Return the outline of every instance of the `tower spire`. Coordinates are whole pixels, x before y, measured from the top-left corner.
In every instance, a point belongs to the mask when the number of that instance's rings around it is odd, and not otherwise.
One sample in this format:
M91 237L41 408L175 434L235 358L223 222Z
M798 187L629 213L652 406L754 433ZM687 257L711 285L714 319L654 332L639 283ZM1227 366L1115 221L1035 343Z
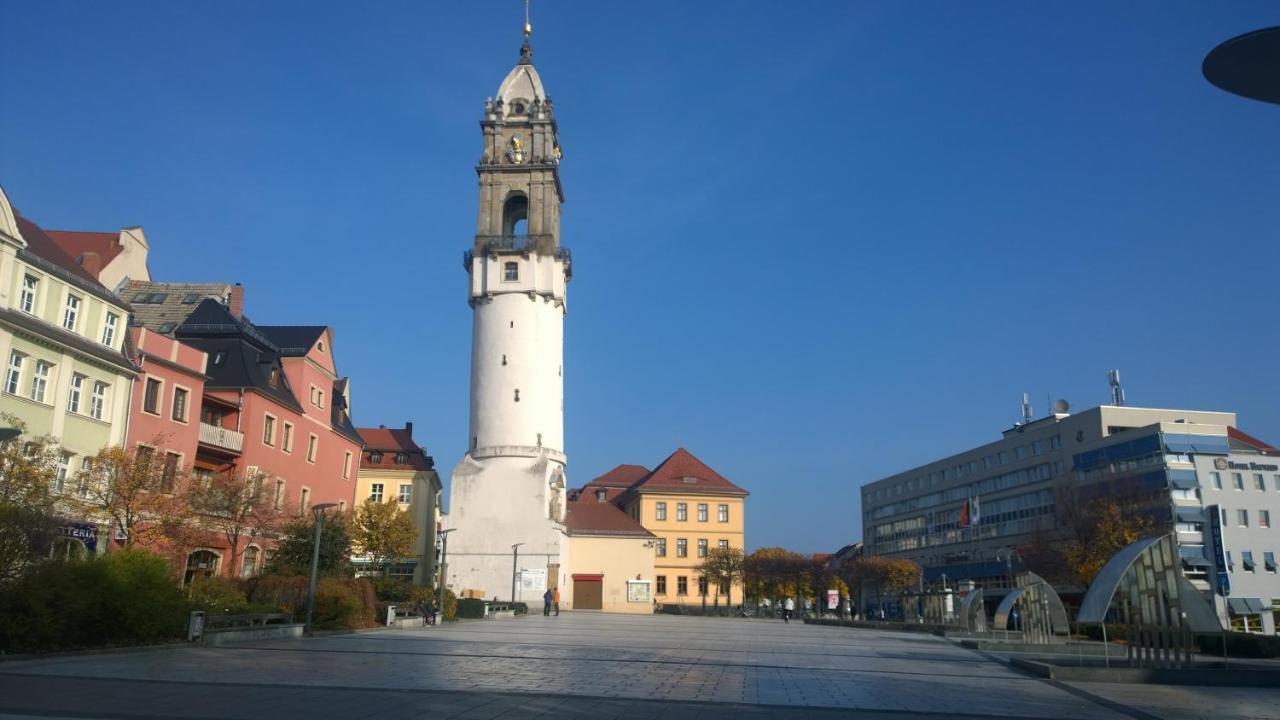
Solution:
M523 28L523 35L524 39L521 49L520 59L519 64L531 64L532 51L530 43L530 38L532 31L532 26L530 20L530 0L525 0L525 20Z

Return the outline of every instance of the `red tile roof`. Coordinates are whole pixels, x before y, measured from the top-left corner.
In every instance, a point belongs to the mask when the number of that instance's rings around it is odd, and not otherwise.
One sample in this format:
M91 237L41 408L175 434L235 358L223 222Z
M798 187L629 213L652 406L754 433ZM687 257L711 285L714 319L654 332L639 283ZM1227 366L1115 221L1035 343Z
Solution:
M1228 426L1228 434L1230 438L1251 446L1258 450L1261 454L1268 455L1280 455L1280 449L1273 446L1268 443L1241 431L1234 427Z
M570 535L599 535L629 537L655 537L629 515L608 502L598 502L592 496L589 500L585 499L569 503L567 507L565 526Z
M433 462L429 462L427 457L420 447L413 440L411 427L395 429L383 427L377 428L357 428L357 432L365 443L363 469L392 469L406 466L395 464L395 455L400 452L409 452L409 467L420 470L428 470L433 468ZM375 450L383 453L382 463L373 464L369 460L369 454Z
M678 492L748 496L748 492L726 479L683 448L679 448L654 470L632 486L634 492Z
M650 473L649 468L639 465L622 464L587 483L588 487L629 488Z
M104 267L123 251L123 246L119 240L119 232L68 231L60 230L45 230L46 234L64 251L79 263L83 264L83 256L87 253L96 253L102 261L98 268Z
M104 290L95 277L86 272L72 257L41 228L33 222L19 214L15 213L20 232L27 244L27 250L35 255L59 266L83 280L87 281Z

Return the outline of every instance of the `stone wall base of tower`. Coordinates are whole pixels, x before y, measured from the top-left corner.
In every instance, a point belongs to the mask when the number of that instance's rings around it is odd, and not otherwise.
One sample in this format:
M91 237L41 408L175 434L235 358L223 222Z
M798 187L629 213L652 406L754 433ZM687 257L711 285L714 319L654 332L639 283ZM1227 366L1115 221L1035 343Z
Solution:
M449 536L446 578L447 586L460 596L467 593L488 599L511 600L513 572L513 544L520 543L516 570L528 570L532 586L518 581L516 600L539 606L545 587L563 587L568 567L568 544L563 525L564 471L560 463L547 457L492 457L476 460L468 454L455 467L451 480L450 510L447 523L454 531Z

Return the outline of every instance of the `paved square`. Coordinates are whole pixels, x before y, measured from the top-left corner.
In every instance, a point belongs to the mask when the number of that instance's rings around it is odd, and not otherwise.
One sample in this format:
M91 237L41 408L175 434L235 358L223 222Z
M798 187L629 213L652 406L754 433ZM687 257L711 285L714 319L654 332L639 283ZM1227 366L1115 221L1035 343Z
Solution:
M0 662L0 713L72 717L131 718L181 717L274 720L305 717L614 718L731 717L945 717L1114 719L1168 717L1280 717L1280 690L1177 688L1178 703L1168 703L1170 688L1115 685L1078 688L1031 678L943 639L925 635L787 624L778 621L657 616L621 616L581 613L462 623L441 628L391 630L214 648L188 647Z

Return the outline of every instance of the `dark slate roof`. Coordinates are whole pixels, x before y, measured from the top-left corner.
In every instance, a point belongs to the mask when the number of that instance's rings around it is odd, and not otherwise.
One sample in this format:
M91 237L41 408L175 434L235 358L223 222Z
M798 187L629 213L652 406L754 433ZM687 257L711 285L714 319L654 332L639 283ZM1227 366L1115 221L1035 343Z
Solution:
M281 363L279 350L246 321L233 316L227 307L217 300L204 299L173 333L181 342L208 353L207 373L211 379L205 383L208 389L230 389L251 388L300 414L303 410L292 390ZM269 377L274 367L277 381L273 387Z
M289 356L300 356L305 355L327 329L327 326L272 326L256 325L257 329L278 347L283 354Z
M331 422L332 429L359 445L363 446L365 442L355 427L346 399L346 390L349 381L346 377L334 382L330 396Z
M54 340L73 349L126 372L133 373L139 369L124 354L80 335L13 308L0 308L0 321L28 332L37 336Z
M77 288L125 310L130 310L129 306L103 286L56 243L37 225L19 214L15 213L19 231L28 246L18 251L18 257L32 265L60 278Z
M183 324L203 300L211 299L225 305L228 301L232 286L225 283L161 283L135 280L130 282L121 292L122 297L131 305L133 324L145 327L152 331L172 336L177 326Z

